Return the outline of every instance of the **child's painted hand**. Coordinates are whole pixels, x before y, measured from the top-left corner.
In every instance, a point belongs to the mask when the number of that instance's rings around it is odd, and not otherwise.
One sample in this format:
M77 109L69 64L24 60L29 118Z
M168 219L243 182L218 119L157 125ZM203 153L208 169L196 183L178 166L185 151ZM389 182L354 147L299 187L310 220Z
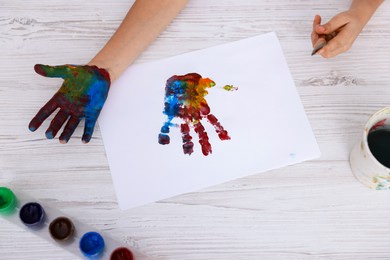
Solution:
M353 10L349 10L336 15L329 21L325 24L321 25L321 16L316 15L313 22L313 29L311 37L313 47L317 46L322 41L327 41L327 44L321 49L316 53L325 58L331 58L337 56L337 55L350 49L352 45L360 33L363 29L367 21L361 18L358 13Z
M38 64L33 67L37 73L46 77L56 77L63 78L64 82L59 90L39 111L29 124L29 128L32 132L39 128L42 123L58 108L60 109L56 116L55 116L46 132L46 137L50 139L54 138L62 126L66 123L63 131L59 138L61 143L67 143L80 121L85 117L85 126L82 141L87 144L91 139L96 122L102 108L107 97L110 85L110 77L108 72L95 66L81 66L73 65L51 66Z

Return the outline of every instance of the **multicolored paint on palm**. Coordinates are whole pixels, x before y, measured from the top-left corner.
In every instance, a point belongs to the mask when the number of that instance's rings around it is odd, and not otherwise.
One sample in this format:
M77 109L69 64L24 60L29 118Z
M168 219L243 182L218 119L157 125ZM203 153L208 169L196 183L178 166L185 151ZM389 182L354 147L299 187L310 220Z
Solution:
M82 140L84 143L88 143L92 136L97 119L108 95L110 84L110 77L107 71L96 66L81 66L73 65L51 66L38 64L33 67L37 73L46 77L52 77L63 78L64 82L59 90L39 111L29 124L29 128L32 132L39 128L42 123L58 108L60 109L52 121L46 132L46 137L50 139L54 138L62 126L66 123L65 127L59 138L61 143L67 143L81 120L85 117L85 125Z
M212 149L208 135L201 121L206 118L211 125L213 125L221 141L231 139L228 133L223 127L215 116L210 113L210 108L205 98L208 93L207 89L215 86L215 82L208 78L202 78L198 73L190 73L183 76L173 76L167 80L165 90L164 109L163 113L167 116L167 120L161 128L161 132L158 137L158 142L163 145L170 144L170 139L169 134L171 126L178 126L172 123L173 118L181 118L183 122L180 126L180 130L182 134L183 146L183 150L184 154L192 154L194 145L190 131L190 127L193 127L199 138L199 142L202 149L202 153L206 156L212 153ZM232 91L238 89L230 85L223 87L226 91Z

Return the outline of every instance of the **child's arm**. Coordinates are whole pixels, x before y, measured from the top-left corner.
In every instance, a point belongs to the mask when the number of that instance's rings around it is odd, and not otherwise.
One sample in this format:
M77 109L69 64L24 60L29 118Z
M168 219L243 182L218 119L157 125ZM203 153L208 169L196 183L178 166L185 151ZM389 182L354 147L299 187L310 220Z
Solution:
M37 64L34 68L37 73L46 77L57 77L65 79L62 86L54 95L39 111L29 124L29 130L34 131L53 113L59 108L59 111L51 122L45 134L48 139L54 138L64 124L64 129L59 138L61 143L67 143L81 120L86 119L82 141L87 144L92 137L96 122L107 97L111 83L116 80L119 76L158 35L172 20L185 5L188 0L137 0L115 33L102 50L86 65L79 66L73 65L52 66Z
M137 0L134 4L121 24L115 33L105 46L89 63L89 65L95 65L106 70L110 73L111 81L116 80L119 76L139 55L163 30L186 4L188 0Z
M317 52L319 54L325 58L330 58L348 50L351 46L377 9L384 0L353 0L353 1L349 10L338 14L325 24L321 25L321 16L316 15L313 22L312 41L314 47L321 36L331 36L331 38L328 42L327 45Z

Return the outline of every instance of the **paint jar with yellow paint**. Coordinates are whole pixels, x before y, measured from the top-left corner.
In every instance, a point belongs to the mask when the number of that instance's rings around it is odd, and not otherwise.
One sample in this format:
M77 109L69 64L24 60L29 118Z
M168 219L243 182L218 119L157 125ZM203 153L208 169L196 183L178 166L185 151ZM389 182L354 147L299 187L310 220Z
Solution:
M390 190L390 107L386 107L378 111L371 116L365 125L361 139L353 148L350 155L350 166L355 177L363 184L373 189L380 190Z

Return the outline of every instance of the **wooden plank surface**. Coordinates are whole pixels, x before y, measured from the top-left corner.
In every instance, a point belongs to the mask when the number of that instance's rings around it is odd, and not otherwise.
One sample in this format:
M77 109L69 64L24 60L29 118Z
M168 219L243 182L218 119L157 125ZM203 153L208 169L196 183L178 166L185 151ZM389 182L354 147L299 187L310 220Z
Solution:
M329 60L310 56L311 48L310 37L312 20L315 14L321 14L326 20L349 7L350 1L259 0L191 0L187 7L148 50L136 62L144 62L237 40L275 30L280 39L286 58L322 153L319 159L237 180L126 211L118 209L100 132L97 130L91 143L84 146L80 141L82 129L78 128L73 139L66 146L43 138L46 124L34 134L27 130L28 122L59 86L61 81L37 76L32 69L35 63L54 64L82 64L88 62L109 38L121 21L133 1L17 0L0 0L0 183L10 184L95 227L108 232L114 237L138 248L143 252L158 259L205 259L209 260L250 259L390 259L390 193L369 190L355 180L350 170L348 160L350 150L359 137L364 123L373 112L389 104L390 66L390 4L386 1L377 12L349 52ZM0 259L75 259L72 255L0 219Z

